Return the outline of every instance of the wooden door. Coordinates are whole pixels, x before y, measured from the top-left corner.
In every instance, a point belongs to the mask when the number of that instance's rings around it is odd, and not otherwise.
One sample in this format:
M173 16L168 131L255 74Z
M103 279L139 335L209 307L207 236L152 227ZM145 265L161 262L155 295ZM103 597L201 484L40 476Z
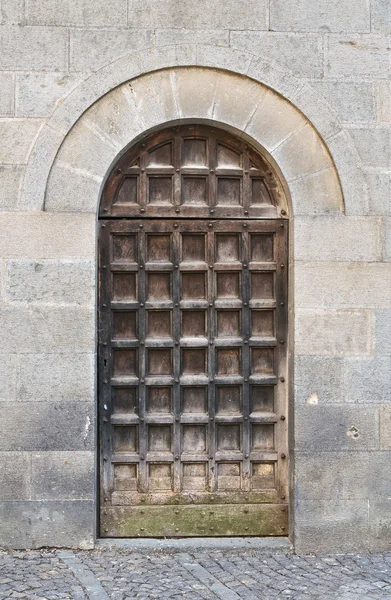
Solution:
M287 329L287 221L280 219L232 219L112 218L100 220L99 261L99 374L101 469L101 535L111 537L287 535L288 521L286 345ZM136 196L143 206L148 206L144 196L151 185L145 180ZM218 146L208 142L209 162L215 161ZM112 191L111 215L118 193L109 179ZM209 199L216 206L216 184ZM174 196L184 197L174 182ZM138 178L142 177L142 163L137 162Z

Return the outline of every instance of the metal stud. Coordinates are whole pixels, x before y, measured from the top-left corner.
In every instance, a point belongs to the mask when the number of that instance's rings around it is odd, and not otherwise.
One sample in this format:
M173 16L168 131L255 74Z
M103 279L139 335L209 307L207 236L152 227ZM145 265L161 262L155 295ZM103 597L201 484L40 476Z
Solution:
M179 213L180 211L180 209L178 208L174 210L176 211L174 212Z
M285 453L281 453L281 459L285 459L286 457Z
M280 377L280 381L283 382L285 382L285 378L284 377Z
M213 223L209 223L208 226L210 228L214 227L213 226Z
M283 415L281 415L280 418L280 420L285 421L286 417Z

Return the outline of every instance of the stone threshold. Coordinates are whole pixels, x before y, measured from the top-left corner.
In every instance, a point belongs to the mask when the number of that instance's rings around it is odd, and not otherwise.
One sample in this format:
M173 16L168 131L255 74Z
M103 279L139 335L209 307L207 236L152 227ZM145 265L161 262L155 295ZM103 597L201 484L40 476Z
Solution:
M146 538L142 539L134 538L100 538L96 540L95 547L100 548L124 549L131 550L138 553L158 551L177 552L205 551L218 550L222 551L235 550L255 550L265 552L293 552L293 546L288 537L256 537L246 538L240 537L232 538L217 537L213 538L191 538L169 539Z

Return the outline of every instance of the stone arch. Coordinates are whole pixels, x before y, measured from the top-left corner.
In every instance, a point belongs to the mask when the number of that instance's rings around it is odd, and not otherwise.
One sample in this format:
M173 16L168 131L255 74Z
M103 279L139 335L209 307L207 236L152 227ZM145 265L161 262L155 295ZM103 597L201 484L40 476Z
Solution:
M361 213L366 200L364 178L359 166L354 148L329 107L306 84L288 75L286 71L254 55L227 48L188 45L160 48L129 55L102 69L81 84L53 114L47 125L41 131L29 160L26 176L22 209L28 210L79 211L97 210L85 200L93 195L97 202L102 181L111 164L125 146L147 129L171 121L209 117L213 121L240 130L266 149L279 165L291 191L294 210L299 214L344 213L343 189L347 214ZM85 182L83 200L71 204L66 201L58 172L71 168L64 176L71 196L71 179L78 177ZM261 126L283 131L279 140L271 139ZM115 102L121 95L124 112L115 115ZM92 141L96 166L89 171ZM102 126L101 115L111 113L110 123ZM200 95L199 80L200 76L207 82ZM168 100L161 104L164 89ZM184 89L182 81L187 78L188 87ZM67 158L71 152L73 157L70 163ZM129 97L128 88L133 90ZM196 97L199 104L192 102ZM241 114L234 114L237 108Z

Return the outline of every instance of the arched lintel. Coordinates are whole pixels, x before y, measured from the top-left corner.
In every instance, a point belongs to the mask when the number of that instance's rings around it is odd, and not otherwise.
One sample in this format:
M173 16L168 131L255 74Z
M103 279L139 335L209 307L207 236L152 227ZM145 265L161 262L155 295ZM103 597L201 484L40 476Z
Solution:
M219 60L207 55L211 53L211 47L197 47L197 61L202 67L194 67L194 55L191 47L182 46L163 50L155 49L148 54L150 68L155 67L161 70L141 75L147 68L145 61L141 60L142 53L122 58L111 65L110 70L106 67L81 84L55 112L49 122L41 131L29 160L21 209L30 210L42 210L50 172L58 161L64 142L85 117L89 107L94 108L117 91L123 81L137 82L146 77L159 77L162 72L186 70L210 70L221 77L233 77L252 86L260 85L307 120L307 131L312 130L330 157L330 170L321 168L317 172L327 171L326 176L334 180L325 196L339 195L338 207L322 207L322 201L319 197L310 199L313 206L296 206L294 210L304 214L322 214L332 212L344 213L344 202L338 179L342 182L346 201L357 196L355 188L359 186L362 198L365 184L355 151L347 135L338 124L331 111L307 85L287 75L285 71L253 55L238 52L228 48L218 49ZM293 185L288 182L294 196L302 193L298 188L310 185L311 176L319 179L319 175L315 172L296 177ZM70 206L54 207L46 195L46 210L70 210ZM329 141L327 148L318 132L322 126ZM345 165L355 166L355 177L347 176ZM353 214L362 212L362 208L350 205L347 212ZM96 182L97 176L91 175L87 169L85 175ZM314 106L323 108L315 117ZM258 141L249 131L243 133ZM175 69L173 63L178 63L181 69ZM312 119L307 118L312 106ZM279 160L275 156L274 161L281 167ZM87 210L82 205L75 210ZM321 121L314 128L314 123L317 119ZM220 124L224 125L224 119L219 119ZM84 171L80 166L80 175ZM292 104L294 97L296 107ZM308 110L304 111L306 102ZM117 148L116 156L121 149ZM90 184L91 189L97 186ZM273 92L272 87L278 91ZM317 197L315 184L314 190Z

